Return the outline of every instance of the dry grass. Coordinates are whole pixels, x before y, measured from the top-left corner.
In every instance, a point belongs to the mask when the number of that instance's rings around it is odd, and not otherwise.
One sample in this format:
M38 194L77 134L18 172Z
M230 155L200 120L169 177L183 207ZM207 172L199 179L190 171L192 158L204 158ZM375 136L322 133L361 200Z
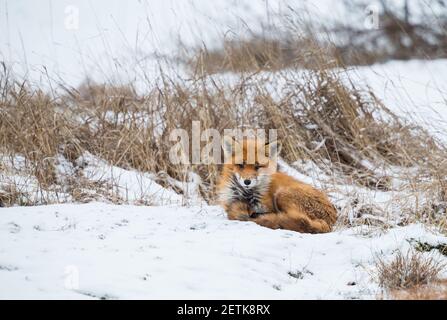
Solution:
M65 121L59 114L55 113L55 103L46 95L39 91L30 93L24 86L19 86L15 84L12 89L7 91L2 100L1 106L0 129L0 145L2 149L10 154L22 154L29 160L29 164L33 167L33 172L39 181L44 186L49 186L55 182L55 176L50 158L57 154L59 145L63 144L62 139L67 139L65 133L69 134L71 130L66 130Z
M14 184L11 184L4 187L0 191L0 207L9 207L15 205L25 206L29 203L26 199L26 194L23 193L19 190L17 188Z
M389 292L389 298L396 300L447 300L447 280L442 280L438 281L435 281L430 284L422 285L410 289L404 290L393 290Z
M445 266L433 258L425 256L417 252L409 251L405 254L399 251L398 251L391 261L386 261L380 257L376 257L376 265L378 282L381 287L387 290L395 290L416 288L422 285L426 285L438 279L438 277Z
M195 73L202 73L213 74L221 72L256 72L265 70L274 71L292 67L311 68L317 68L318 57L324 54L327 67L339 67L334 54L329 54L335 50L330 44L316 44L314 40L304 37L291 40L287 33L280 38L268 38L255 35L251 38L247 39L231 40L223 40L222 48L192 50L191 57L180 57L179 60L183 62Z
M260 111L266 127L279 128L280 136L292 138L284 142L285 158L290 161L305 158L310 158L322 166L330 164L330 170L339 169L356 183L377 189L389 190L387 177L379 176L373 172L374 165L387 164L407 167L424 163L429 155L434 159L444 154L443 147L421 128L410 127L379 102L371 92L365 92L355 87L349 87L343 83L339 77L327 70L305 74L303 81L294 83L285 94L286 98L275 105L265 97L259 97L259 101L264 107ZM374 164L368 167L366 163Z
M316 70L321 69L322 60L326 68L368 65L394 60L425 59L447 58L447 37L445 31L447 24L447 17L445 13L445 4L435 4L419 0L417 10L411 11L409 7L403 7L386 0L380 2L380 10L377 17L378 27L368 28L362 24L346 25L343 20L328 25L320 24L304 12L298 12L289 7L290 12L280 19L279 25L267 25L263 31L258 33L248 29L249 37L229 39L224 38L218 48L208 49L188 49L188 56L179 58L195 72L217 73L222 72L256 72L262 70L276 70L293 67L312 69ZM356 17L364 21L366 17L365 10L372 3L347 0L344 4L352 17Z
M391 190L390 176L377 168L397 165L403 169L401 178L415 194L429 194L431 199L418 206L411 206L411 217L440 222L445 196L447 164L445 147L421 128L408 124L390 111L370 92L357 88L346 80L346 74L321 67L320 70L297 73L292 71L276 73L277 80L287 84L279 91L273 92L266 88L268 84L256 75L247 74L232 84L206 74L197 75L187 81L167 78L156 84L144 94L138 94L132 86L101 85L85 82L79 89L53 96L15 82L5 73L2 78L0 109L0 146L2 154L25 156L27 169L38 179L40 188L48 190L64 189L77 201L87 201L93 197L84 192L79 184L82 179L82 167L75 161L86 151L119 167L146 172L160 173L159 183L180 193L184 192L162 176L184 181L188 179L188 172L196 172L201 178L201 196L211 203L214 198L214 185L220 168L215 165L173 165L169 159L169 151L173 143L168 138L172 130L180 127L191 133L193 120L200 121L202 129L213 128L221 132L226 128L253 128L276 129L283 146L281 156L290 163L299 160L310 160L334 180L327 181L329 189L345 184L356 184L374 190ZM60 186L55 168L60 155L72 163L77 171L69 181L70 186ZM97 189L103 195L104 189L90 184L87 189ZM419 168L416 173L407 174L405 168ZM3 205L9 205L15 201L6 200ZM4 199L17 199L11 194ZM105 196L113 201L115 196Z

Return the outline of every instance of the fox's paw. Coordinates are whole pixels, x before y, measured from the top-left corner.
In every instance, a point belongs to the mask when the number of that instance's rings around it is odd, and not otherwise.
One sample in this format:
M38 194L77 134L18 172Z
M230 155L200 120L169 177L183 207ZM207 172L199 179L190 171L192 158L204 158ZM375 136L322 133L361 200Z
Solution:
M268 214L273 212L269 212L267 209L260 205L258 205L254 207L249 207L249 214L250 218L256 218L265 214Z
M262 214L259 216L251 220L253 221L259 225L273 229L277 229L281 228L280 223L279 225L278 220L276 214L272 213L268 214Z
M249 221L251 217L251 216L245 213L241 213L243 214L239 214L237 220L244 221Z
M251 220L251 218L249 214L247 213L240 213L234 212L232 213L228 213L228 217L230 220L234 220L247 221Z
M258 218L262 216L273 212L259 211L250 211L249 216L249 217L253 219Z
M232 220L239 220L246 221L250 219L250 215L248 205L242 202L235 202L230 204L227 208L227 214L229 219Z

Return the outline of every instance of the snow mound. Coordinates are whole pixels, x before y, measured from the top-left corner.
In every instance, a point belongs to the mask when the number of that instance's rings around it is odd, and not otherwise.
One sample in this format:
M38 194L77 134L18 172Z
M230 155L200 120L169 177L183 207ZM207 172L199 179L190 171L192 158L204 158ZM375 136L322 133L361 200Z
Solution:
M370 277L375 254L390 255L397 249L409 249L411 238L430 243L447 242L446 238L426 230L421 224L399 227L377 233L363 227L346 229L327 234L310 235L281 230L272 230L258 226L250 222L228 221L221 207L201 206L183 207L174 205L161 207L123 206L100 203L70 204L2 209L0 213L0 298L79 299L217 298L222 299L266 298L277 299L357 299L374 298L380 290Z

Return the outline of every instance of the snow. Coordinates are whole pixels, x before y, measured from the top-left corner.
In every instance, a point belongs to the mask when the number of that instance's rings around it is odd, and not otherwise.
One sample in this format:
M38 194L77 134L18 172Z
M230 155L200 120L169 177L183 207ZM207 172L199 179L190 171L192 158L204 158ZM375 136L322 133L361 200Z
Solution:
M278 299L359 299L374 298L380 291L370 275L375 253L390 256L397 249L408 250L412 238L436 244L447 239L427 230L421 225L413 225L382 231L378 235L365 227L345 229L326 234L311 235L260 227L250 222L229 221L221 208L213 206L182 207L178 206L150 207L106 204L97 202L88 204L71 204L1 209L0 214L0 298L75 299L103 298L110 299L186 299L243 299L249 298Z
M78 164L84 166L82 175L90 181L97 182L103 182L107 183L116 195L128 203L133 203L137 201L142 201L149 202L154 205L179 204L183 204L183 197L175 192L164 188L153 180L153 175L146 173L141 173L134 170L128 170L115 166L111 166L105 161L87 152L77 160Z
M87 152L77 158L74 165L60 154L55 157L55 168L57 183L49 188L42 188L32 171L27 167L25 157L17 155L12 157L0 155L0 193L13 189L21 194L22 203L41 204L71 202L75 200L68 194L69 188L73 186L73 181L79 181L83 178L82 190L86 195L90 195L92 199L101 199L105 201L112 199L116 202L131 204L147 204L160 206L173 204L182 205L201 204L203 200L200 195L199 188L201 180L197 174L190 172L185 181L179 181L159 172L158 174L138 171L133 169L126 169L111 165L104 160ZM156 182L159 178L166 181L168 186L163 186ZM182 191L182 194L175 192L173 186Z
M371 88L375 95L389 108L397 114L401 115L411 122L420 124L426 128L433 134L439 138L447 142L447 133L445 129L447 125L447 84L445 76L447 75L447 60L443 59L429 61L418 60L402 61L393 61L383 64L379 64L351 69L349 73L353 78L357 85L362 85Z

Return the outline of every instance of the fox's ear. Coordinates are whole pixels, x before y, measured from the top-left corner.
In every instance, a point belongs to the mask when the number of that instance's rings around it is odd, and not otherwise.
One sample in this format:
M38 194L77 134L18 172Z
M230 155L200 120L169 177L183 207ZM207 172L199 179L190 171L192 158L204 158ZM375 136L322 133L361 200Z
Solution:
M271 159L275 159L279 156L281 148L281 146L278 141L273 141L271 142L267 142L266 145L268 152L269 158Z
M230 136L224 136L222 140L222 145L224 152L225 157L231 157L233 154L233 144L234 144L238 143Z

